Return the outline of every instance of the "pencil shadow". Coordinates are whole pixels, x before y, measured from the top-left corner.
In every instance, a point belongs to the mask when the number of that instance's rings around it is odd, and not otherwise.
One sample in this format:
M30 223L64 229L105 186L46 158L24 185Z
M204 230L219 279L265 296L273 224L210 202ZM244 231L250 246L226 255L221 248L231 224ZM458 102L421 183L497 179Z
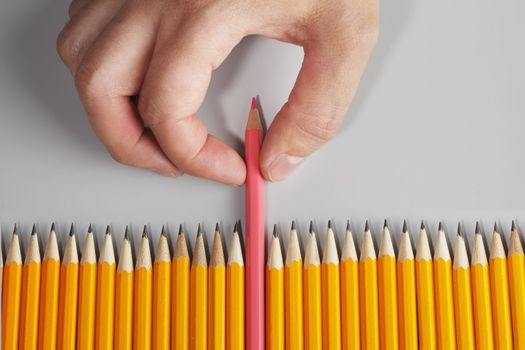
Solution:
M341 128L342 130L350 127L354 120L360 117L360 113L364 105L371 94L373 88L378 82L384 68L386 61L388 60L390 51L394 48L399 37L401 36L410 17L416 0L394 1L386 1L380 1L380 28L379 39L368 63L362 78L357 92Z

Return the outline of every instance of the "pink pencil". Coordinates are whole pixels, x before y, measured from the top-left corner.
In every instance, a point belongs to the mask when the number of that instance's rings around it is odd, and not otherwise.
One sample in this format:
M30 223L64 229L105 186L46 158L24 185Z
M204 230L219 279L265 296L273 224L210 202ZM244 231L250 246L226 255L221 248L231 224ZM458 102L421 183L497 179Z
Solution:
M257 101L253 97L245 134L245 148L247 172L246 185L246 223L247 227L246 234L246 337L248 350L264 350L265 339L264 332L265 327L264 300L264 244L264 180L259 168L259 155L262 138L262 126L257 107Z

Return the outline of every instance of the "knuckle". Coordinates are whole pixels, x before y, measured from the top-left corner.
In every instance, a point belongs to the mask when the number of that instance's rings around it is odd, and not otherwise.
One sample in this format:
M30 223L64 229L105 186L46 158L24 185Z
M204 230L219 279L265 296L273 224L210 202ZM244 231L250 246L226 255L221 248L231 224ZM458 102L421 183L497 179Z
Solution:
M57 39L56 46L59 57L61 58L66 65L70 65L73 62L78 59L83 45L80 39L72 32L70 24L68 24L62 31L59 35Z
M109 146L108 150L113 160L119 163L126 165L133 165L131 161L130 153L129 150L123 147L118 147L112 146L114 147Z
M105 82L104 75L101 68L97 67L92 63L88 62L82 62L75 73L75 84L80 96L85 99L89 100L93 99L102 94L105 90L104 86Z
M341 122L337 112L333 112L329 114L320 114L302 111L298 109L294 109L293 112L296 116L294 119L299 130L308 138L312 139L318 143L324 143L334 137L339 129Z

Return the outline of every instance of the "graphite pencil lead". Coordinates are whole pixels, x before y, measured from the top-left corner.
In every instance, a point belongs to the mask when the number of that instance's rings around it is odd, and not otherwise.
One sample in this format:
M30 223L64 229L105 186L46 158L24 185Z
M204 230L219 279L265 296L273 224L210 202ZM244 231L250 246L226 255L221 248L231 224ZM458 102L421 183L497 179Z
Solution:
M234 233L238 233L238 230L239 222L235 222L235 224L233 230Z
M219 223L220 222L217 222L215 228L215 232L220 232Z
M461 222L458 222L457 233L458 236L462 236L461 231Z
M110 225L107 225L105 234L108 235L112 234L111 233Z
M347 218L346 231L350 231L350 220L348 219Z
M273 231L273 237L277 237L277 224L274 224Z
M17 235L18 234L17 231L17 225L15 222L13 233L13 235Z
M421 220L420 230L421 228L421 230L425 230L425 225L423 220Z
M201 232L201 225L199 222L197 232L198 236Z
M143 230L142 236L143 238L147 238L147 225L144 225Z
M179 228L178 234L179 236L183 234L183 225L181 224L180 223Z
M515 231L516 229L515 222L516 221L512 220L511 227L511 231Z
M31 235L36 235L36 224L33 224Z
M332 222L330 218L328 221L328 229L332 229Z
M441 221L440 220L438 227L438 231L443 231L443 225Z
M74 235L74 225L75 224L71 223L69 234L70 237Z
M481 234L480 226L479 221L476 221L475 234Z
M88 231L88 233L92 233L92 224L89 224Z
M497 221L496 223L495 221L494 226L493 232L498 232L497 225Z
M365 232L369 231L369 224L368 220L366 220L365 225L365 229L364 230Z
M291 230L296 230L296 225L294 220L292 220L291 226Z
M165 226L166 225L163 225L161 231L161 235L165 237L166 237Z
M384 228L388 228L388 223L386 218L384 221L383 229Z
M124 237L125 240L129 240L129 227L130 226L126 225Z
M55 222L53 222L51 226L50 231L55 231Z
M403 223L403 227L402 231L403 233L407 233L408 232L407 223L405 219Z
M311 219L310 223L309 232L312 233L314 232L313 226L313 222Z

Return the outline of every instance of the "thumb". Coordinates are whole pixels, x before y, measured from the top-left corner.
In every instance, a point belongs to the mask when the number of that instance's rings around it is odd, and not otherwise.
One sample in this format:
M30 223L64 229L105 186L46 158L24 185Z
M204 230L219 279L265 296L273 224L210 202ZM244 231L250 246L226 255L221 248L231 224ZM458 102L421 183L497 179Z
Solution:
M362 42L348 40L344 45L340 43L318 42L310 46L305 46L305 57L296 82L287 102L277 114L269 129L262 146L261 155L261 170L266 179L273 181L280 181L286 179L305 157L309 155L334 136L340 127L345 114L357 88L361 76L375 41L375 37Z

